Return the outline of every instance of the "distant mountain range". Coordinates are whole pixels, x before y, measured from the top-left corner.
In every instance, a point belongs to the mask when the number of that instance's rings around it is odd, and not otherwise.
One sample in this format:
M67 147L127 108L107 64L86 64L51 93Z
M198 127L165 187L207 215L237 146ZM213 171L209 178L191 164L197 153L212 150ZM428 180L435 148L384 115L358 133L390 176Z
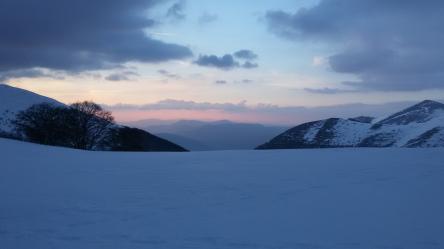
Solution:
M12 122L15 118L16 114L30 107L35 104L48 103L56 105L66 105L53 99L22 89L9 86L4 84L0 84L0 137L14 138L14 126ZM163 138L153 135L146 131L134 128L116 125L114 129L115 129L114 137L116 141L116 144L114 148L110 148L110 150L125 151L186 151L186 149Z
M174 142L192 151L219 150L239 150L254 149L258 144L268 140L289 128L288 127L272 126L267 126L259 124L249 123L238 123L225 120L210 122L191 120L184 120L174 121L170 123L165 123L155 120L148 120L129 123L128 124L151 132L159 136Z
M268 142L257 147L257 149L284 149L307 148L362 147L444 147L444 104L434 101L426 100L380 120L370 117L360 117L347 119L333 118L305 123L297 126L286 131L272 139Z
M345 147L444 147L444 104L436 101L426 100L387 117L383 118L377 118L362 116L348 119L340 118L332 118L305 123L290 129L286 127L272 126L250 123L237 123L225 120L212 122L193 120L166 121L162 120L143 120L126 124L137 129L119 125L119 147L115 150L148 151L182 151L186 149L194 151L217 150L262 149L328 148ZM0 84L0 136L8 137L12 133L14 127L11 122L17 113L33 105L45 102L57 105L65 105L56 100L21 89L6 85ZM269 142L263 144L264 140Z

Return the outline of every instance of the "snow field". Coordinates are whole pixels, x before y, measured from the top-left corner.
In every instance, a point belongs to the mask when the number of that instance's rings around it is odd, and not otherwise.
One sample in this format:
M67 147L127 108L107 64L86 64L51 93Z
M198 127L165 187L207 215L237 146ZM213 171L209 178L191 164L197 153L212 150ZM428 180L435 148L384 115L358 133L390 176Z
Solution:
M417 249L444 248L444 149L347 149L201 152L183 153L136 153L88 152L30 144L0 138L0 249L38 249L61 248L65 249L182 248L285 249L296 248L355 249L392 248Z

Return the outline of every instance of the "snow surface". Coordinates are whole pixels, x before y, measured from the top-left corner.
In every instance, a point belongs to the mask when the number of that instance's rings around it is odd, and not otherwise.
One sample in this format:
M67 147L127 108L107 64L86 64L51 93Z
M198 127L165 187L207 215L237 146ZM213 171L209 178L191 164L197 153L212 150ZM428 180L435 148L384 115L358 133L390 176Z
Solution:
M433 112L431 112L426 120L422 122L412 122L405 124L384 124L379 128L369 133L368 135L372 135L380 133L385 134L394 138L395 142L392 146L399 147L406 146L410 140L414 139L418 137L424 133L434 128L444 128L444 110L436 110ZM444 139L440 140L439 138L429 142L432 147L437 145L444 146Z
M16 114L20 111L24 110L30 107L35 104L46 103L50 103L58 105L63 105L63 104L53 99L22 89L9 86L5 84L0 84L0 131L9 132L13 129L12 128L10 121L15 118Z
M361 148L345 149L201 152L187 153L138 153L88 152L30 144L0 138L0 249L7 249L103 249L147 248L162 249L188 248L203 249L300 249L372 249L377 248L430 249L444 248L444 149L401 149L397 148L377 149Z
M444 140L444 127L441 127L440 130L429 139L429 144L424 145L423 147L433 147L433 145L439 144L443 142Z
M368 135L368 131L371 125L370 123L365 123L344 119L338 119L334 126L329 129L335 135L330 138L329 144L333 146L345 146L349 147L356 146L364 138ZM304 141L308 144L314 144L317 137L319 133L325 124L327 120L321 120L314 123L303 136ZM290 136L293 141L294 138Z
M322 121L315 122L308 130L304 136L304 140L309 143L312 143L314 139L315 139L318 133L322 127L325 123L325 120L320 120Z
M337 124L333 127L335 136L331 141L331 145L342 146L354 146L358 144L364 137L368 135L368 129L370 128L371 124L342 119L339 119Z

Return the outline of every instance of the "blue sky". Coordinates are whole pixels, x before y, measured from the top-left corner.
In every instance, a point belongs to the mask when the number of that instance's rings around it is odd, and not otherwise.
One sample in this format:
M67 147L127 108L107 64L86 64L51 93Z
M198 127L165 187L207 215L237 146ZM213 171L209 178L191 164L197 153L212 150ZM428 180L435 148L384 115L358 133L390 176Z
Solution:
M128 2L99 0L91 1L47 0L32 2L21 0L7 0L0 2L1 20L0 81L30 90L67 102L87 99L111 106L118 104L131 105L126 116L132 119L186 117L214 119L230 118L231 110L212 110L207 113L198 108L184 112L179 103L191 102L205 106L209 104L248 105L252 111L250 121L254 121L254 111L263 106L334 106L353 103L378 104L429 99L441 99L444 94L444 71L440 67L444 61L444 33L440 27L444 5L440 0L421 3L416 1L324 0L286 0L266 1L140 0ZM134 107L165 102L175 103L168 117L157 112L142 112ZM248 52L251 57L237 57L235 53L242 50ZM234 118L242 119L241 113Z

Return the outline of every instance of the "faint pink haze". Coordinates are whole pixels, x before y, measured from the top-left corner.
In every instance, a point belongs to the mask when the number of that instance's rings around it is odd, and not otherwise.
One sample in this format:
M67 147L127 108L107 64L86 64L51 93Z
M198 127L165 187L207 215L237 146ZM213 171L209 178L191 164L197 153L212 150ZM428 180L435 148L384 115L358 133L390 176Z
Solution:
M294 124L298 122L295 117L282 117L281 115L265 114L252 112L232 113L221 110L114 110L113 114L116 118L117 122L128 122L149 119L172 120L178 120L182 119L193 120L203 120L207 121L228 120L238 122L253 123L276 124Z

